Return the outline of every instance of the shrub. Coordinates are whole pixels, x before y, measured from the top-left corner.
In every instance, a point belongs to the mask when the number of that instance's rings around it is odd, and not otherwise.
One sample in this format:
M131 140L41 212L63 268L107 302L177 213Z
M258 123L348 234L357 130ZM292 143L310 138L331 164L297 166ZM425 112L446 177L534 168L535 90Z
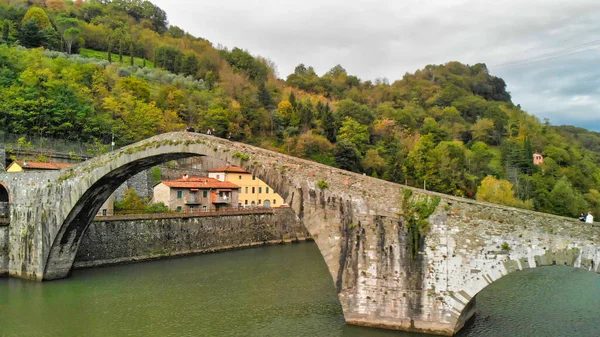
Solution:
M317 186L321 189L325 189L329 187L327 182L323 181L325 180L321 180L317 182Z

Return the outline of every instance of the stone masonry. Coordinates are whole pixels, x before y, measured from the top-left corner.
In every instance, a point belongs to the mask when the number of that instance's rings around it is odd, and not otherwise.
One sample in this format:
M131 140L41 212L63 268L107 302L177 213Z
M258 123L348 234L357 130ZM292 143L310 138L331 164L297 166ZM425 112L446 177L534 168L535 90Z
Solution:
M403 191L407 187L250 146L204 135L183 132L159 135L59 172L0 175L0 182L7 186L12 199L8 255L10 276L39 280L58 279L69 275L83 236L103 201L120 185L130 177L162 162L199 155L214 157L242 167L264 181L282 196L301 220L317 244L329 269L341 303L346 321L351 324L446 335L454 335L474 313L476 295L485 286L507 274L522 269L548 265L563 264L598 272L600 259L600 229L571 219L484 203L413 189L413 199L440 198L440 202L430 219L431 229L426 235L422 249L414 257L410 253L405 219L400 215Z
M92 223L84 235L74 263L74 267L88 267L161 258L184 255L244 248L295 241L305 241L310 236L291 208L285 208L259 214L195 216L174 214L167 217L155 218L142 215L136 218L128 217L119 217L99 218Z

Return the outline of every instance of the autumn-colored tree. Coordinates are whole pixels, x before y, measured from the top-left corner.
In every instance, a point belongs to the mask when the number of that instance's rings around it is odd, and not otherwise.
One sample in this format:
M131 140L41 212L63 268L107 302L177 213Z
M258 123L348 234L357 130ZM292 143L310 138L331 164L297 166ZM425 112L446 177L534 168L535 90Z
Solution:
M482 201L516 207L531 209L533 205L532 201L523 202L523 201L517 199L514 194L513 185L509 182L505 180L497 179L492 176L487 176L481 183L477 191L477 200Z
M66 9L66 5L65 0L45 0L46 7L49 9L54 10L63 11Z
M36 7L31 7L26 13L21 22L23 24L27 23L29 20L33 20L36 24L40 30L51 28L51 23L46 13L42 8Z

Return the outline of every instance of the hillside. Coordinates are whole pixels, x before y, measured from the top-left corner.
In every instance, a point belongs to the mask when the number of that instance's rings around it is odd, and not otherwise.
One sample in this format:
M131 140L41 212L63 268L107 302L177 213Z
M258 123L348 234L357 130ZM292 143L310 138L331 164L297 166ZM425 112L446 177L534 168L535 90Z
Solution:
M513 104L503 80L490 74L484 64L468 65L453 61L443 65L429 65L392 83L364 81L348 73L340 64L321 76L302 63L285 80L277 79L272 63L239 48L220 50L204 39L190 35L174 25L169 25L165 13L147 1L32 1L41 7L30 7L27 1L0 0L0 116L0 129L17 133L109 144L113 132L118 145L128 144L162 132L182 130L189 126L199 130L214 129L219 136L232 135L233 139L392 181L446 193L570 216L592 209L600 215L600 142L597 134L573 127L556 127L540 121ZM544 154L545 160L541 166L533 165L533 154L536 150Z

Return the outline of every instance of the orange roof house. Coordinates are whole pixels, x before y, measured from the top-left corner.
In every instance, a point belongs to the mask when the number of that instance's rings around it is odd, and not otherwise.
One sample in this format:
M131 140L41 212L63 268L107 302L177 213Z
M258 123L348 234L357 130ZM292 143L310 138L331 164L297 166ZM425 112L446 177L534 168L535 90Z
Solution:
M24 161L13 161L9 166L6 171L9 172L21 172L28 171L49 170L58 170L67 168L73 165L68 163L50 162L25 161Z
M169 209L188 212L211 211L222 208L233 207L238 207L238 202L239 186L230 182L204 177L190 177L185 174L182 178L175 180L163 180L154 187L154 195L153 202L157 203L161 202L165 204Z

